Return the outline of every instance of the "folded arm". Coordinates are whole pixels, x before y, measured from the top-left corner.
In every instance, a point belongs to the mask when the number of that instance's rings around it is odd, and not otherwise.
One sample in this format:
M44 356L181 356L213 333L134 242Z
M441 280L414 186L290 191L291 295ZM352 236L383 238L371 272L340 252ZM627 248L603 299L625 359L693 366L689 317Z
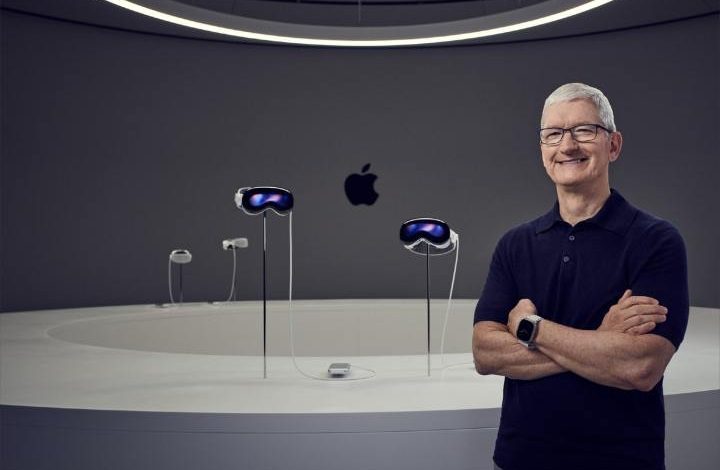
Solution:
M667 309L654 298L634 295L628 289L615 305L605 314L601 326L596 330L582 330L569 327L547 320L541 321L535 343L537 350L568 370L596 383L623 389L649 391L659 382L675 350L671 342L661 336L649 334L658 323L666 322ZM508 316L509 331L515 331L520 320L527 312L536 313L536 309L530 300L524 298Z
M515 379L528 380L536 379L560 373L566 370L546 355L539 351L530 350L522 345L509 331L507 325L491 321L481 321L475 324L473 334L473 356L476 370L479 374L486 375L493 374Z
M487 321L478 322L475 326L473 337L473 352L476 369L480 374L496 374L516 379L529 380L569 371L600 384L626 389L651 390L659 381L676 348L662 336L649 334L657 324L666 321L667 309L659 304L657 300L649 297L634 297L628 289L616 304L606 314L599 330L579 330L546 320L540 322L538 335L535 340L537 349L531 350L520 344L515 336L518 323L526 316L538 313L534 305L529 299L522 299L508 315L508 325Z
M536 342L538 350L569 370L587 379L600 384L628 390L636 390L649 391L660 381L667 365L675 351L675 347L666 339L655 334L631 335L609 331L581 330L570 328L544 319L541 323Z

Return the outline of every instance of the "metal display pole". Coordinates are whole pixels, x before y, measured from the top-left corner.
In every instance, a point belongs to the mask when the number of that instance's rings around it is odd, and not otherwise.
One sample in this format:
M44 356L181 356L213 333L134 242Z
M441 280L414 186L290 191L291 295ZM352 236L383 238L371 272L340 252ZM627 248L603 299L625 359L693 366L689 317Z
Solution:
M431 374L431 364L430 359L431 355L430 344L430 282L429 278L430 266L430 261L429 244L426 243L426 286L427 308L427 375L430 376Z
M267 307L266 284L266 267L267 245L267 226L266 222L267 218L266 212L263 212L263 291L262 289L263 295L263 378L267 378L267 344L266 340L267 336Z

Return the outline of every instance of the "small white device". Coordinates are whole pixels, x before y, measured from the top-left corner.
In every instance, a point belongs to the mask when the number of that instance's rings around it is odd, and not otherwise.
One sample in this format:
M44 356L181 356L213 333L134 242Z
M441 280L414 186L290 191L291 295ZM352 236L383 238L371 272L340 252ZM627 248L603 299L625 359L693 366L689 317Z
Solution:
M174 263L179 265L179 285L180 295L179 302L183 304L183 265L191 262L192 256L189 250L185 249L176 249L171 251L168 262L168 284L170 301L171 305L176 303L173 294L172 271L172 264Z
M331 363L328 369L328 374L332 377L343 377L347 376L350 372L351 365L348 363Z
M226 239L222 241L222 246L223 250L228 251L232 251L233 257L233 271L231 283L231 290L226 302L230 302L233 298L233 294L235 293L236 275L237 267L236 250L239 249L248 247L248 239L244 237L237 237L239 238Z
M178 264L186 264L192 261L192 255L188 250L184 249L174 249L170 254L169 258L171 262Z
M241 237L242 238L227 239L222 241L222 246L224 250L232 250L242 248L247 248L249 244L247 238Z

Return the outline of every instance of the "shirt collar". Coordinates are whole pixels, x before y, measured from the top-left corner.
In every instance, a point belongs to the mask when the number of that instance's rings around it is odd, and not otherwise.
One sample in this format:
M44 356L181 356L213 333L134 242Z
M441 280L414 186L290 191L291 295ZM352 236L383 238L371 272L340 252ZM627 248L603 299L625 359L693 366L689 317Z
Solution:
M559 203L556 201L552 209L544 215L539 218L536 222L535 229L536 234L544 232L550 229L554 224L558 222L562 222L559 209Z
M621 194L615 190L611 188L611 194L599 212L591 218L580 222L580 224L593 224L616 233L623 236L636 216L637 210L625 200ZM563 221L559 208L559 204L557 200L552 209L547 213L539 218L536 223L535 230L536 234L549 230L555 223Z

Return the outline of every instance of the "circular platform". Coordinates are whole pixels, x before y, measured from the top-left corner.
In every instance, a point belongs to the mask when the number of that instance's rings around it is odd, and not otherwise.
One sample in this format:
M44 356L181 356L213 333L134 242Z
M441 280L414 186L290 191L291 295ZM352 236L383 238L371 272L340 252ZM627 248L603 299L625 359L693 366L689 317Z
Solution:
M502 395L502 377L477 375L471 365L470 340L474 300L456 300L448 325L445 354L441 357L439 351L445 303L432 303L432 375L427 377L425 300L326 300L293 302L297 363L307 373L323 376L330 362L346 362L376 371L373 378L348 382L310 380L296 371L289 356L288 302L268 303L268 379L262 379L261 303L189 304L178 307L129 306L0 314L0 410L2 414L2 460L14 468L52 468L60 460L76 468L217 468L337 468L341 460L343 468L413 468L492 468L491 453L497 429ZM668 422L668 469L713 468L720 458L716 444L710 442L720 429L720 309L693 308L685 341L666 372L664 384Z

